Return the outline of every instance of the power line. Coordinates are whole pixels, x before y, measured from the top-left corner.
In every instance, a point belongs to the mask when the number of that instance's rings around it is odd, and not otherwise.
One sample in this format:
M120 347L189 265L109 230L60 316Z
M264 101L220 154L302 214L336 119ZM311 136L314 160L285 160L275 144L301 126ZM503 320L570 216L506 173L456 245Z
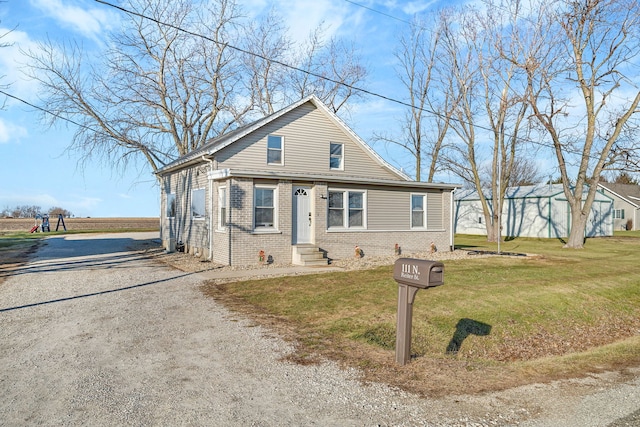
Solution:
M128 14L151 21L159 25L165 26L195 37L199 37L211 42L248 55L257 57L261 59L293 70L302 73L343 86L362 93L407 107L419 110L443 118L442 114L432 110L414 106L406 102L359 87L355 86L288 64L281 61L272 59L264 56L230 44L218 41L212 38L148 16L108 2L104 0L94 0L97 2L116 9ZM107 134L50 111L3 91L0 91L4 95L21 102L34 108L87 130L107 136ZM362 7L400 21L407 22L400 19L366 7L349 0L344 0L357 6ZM521 139L524 141L547 148L553 148L552 145L546 144L528 139ZM476 124L475 127L490 132L494 132L490 128ZM453 118L453 120L464 123L462 120ZM580 154L577 150L574 154Z
M349 0L343 0L346 2L356 6L384 16L406 24L412 25L412 23L411 22L406 20L386 13L369 7L353 1Z
M353 86L326 76L285 63L281 61L270 58L264 56L230 44L226 42L221 42L205 35L200 34L169 23L164 22L148 16L102 0L94 0L97 2L116 9L131 15L137 16L143 19L149 20L157 24L168 27L192 36L202 38L215 44L223 46L247 55L254 56L263 60L324 80L376 97L408 107L412 107L410 104L381 94L376 93L360 87ZM431 114L440 115L432 111L422 110Z
M176 25L164 22L160 20L126 8L121 6L115 5L104 0L94 0L97 2L116 9L128 14L151 21L159 25L168 27L192 36L202 38L218 45L232 49L244 54L256 57L268 62L333 83L378 98L407 107L437 116L442 118L446 118L443 114L422 107L418 107L397 99L359 87L348 84L317 73L294 66L281 61L269 58L257 53L232 45L228 43L219 41L207 36L183 28ZM479 125L474 125L478 128L486 131L493 132L490 128ZM457 122L464 123L461 119L452 118ZM529 142L535 143L533 140Z
M109 135L99 130L92 128L56 113L42 107L38 106L23 99L14 95L8 93L3 90L0 90L0 94L2 94L9 98L13 99L29 106L40 111L62 120L70 123L78 127L88 130L97 134L101 134L105 136L110 137Z

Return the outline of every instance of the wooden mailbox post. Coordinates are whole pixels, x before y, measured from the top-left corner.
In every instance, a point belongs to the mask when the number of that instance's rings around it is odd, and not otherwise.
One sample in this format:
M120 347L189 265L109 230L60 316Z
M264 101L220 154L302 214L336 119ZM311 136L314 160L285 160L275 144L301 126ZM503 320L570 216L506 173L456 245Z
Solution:
M394 265L394 279L399 285L396 342L396 362L401 365L408 363L410 358L412 319L412 311L414 299L418 290L438 286L444 284L444 265L440 262L419 259L405 258L399 258Z

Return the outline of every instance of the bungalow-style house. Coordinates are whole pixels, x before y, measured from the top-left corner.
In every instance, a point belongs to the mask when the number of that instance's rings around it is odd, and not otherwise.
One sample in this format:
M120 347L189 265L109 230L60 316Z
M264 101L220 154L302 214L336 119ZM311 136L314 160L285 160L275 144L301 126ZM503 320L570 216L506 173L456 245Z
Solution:
M636 230L640 229L639 220L640 222L640 185L609 183L598 183L599 191L606 195L610 196L613 200L613 218L615 230Z
M428 250L432 242L440 251L453 248L452 213L454 185L416 182L384 161L315 96L309 96L275 113L212 140L202 147L161 168L157 173L161 183L161 237L167 250L180 249L225 265L247 265L265 261L283 264L327 264L327 259L375 255L394 255L397 245L406 253Z
M561 184L509 187L506 191L503 208L502 223L502 236L509 237L563 238L568 237L570 230L570 207L566 198ZM455 207L455 232L465 234L486 235L486 227L481 205L477 191L463 191L456 194ZM585 233L587 237L613 236L613 199L598 191L589 216Z

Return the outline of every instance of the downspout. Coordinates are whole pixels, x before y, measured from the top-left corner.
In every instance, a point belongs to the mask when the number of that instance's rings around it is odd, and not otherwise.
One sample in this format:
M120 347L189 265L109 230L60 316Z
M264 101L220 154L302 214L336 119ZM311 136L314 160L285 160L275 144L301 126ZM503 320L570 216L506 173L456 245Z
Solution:
M455 247L454 246L454 215L455 217L454 208L454 199L455 187L450 193L450 251L454 251Z
M213 233L214 225L213 221L214 203L213 184L213 180L209 175L208 179L209 183L210 207L209 225L210 223L209 232L209 253L208 260L212 261L213 255ZM203 154L202 159L203 160L210 163L210 172L213 172L214 168L214 162L212 159L206 158Z

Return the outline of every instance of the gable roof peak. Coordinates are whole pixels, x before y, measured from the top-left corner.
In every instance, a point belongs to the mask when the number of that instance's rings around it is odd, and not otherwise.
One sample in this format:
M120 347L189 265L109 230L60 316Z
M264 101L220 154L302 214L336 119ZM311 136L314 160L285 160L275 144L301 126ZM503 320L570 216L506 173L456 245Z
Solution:
M344 130L358 144L381 166L389 170L400 178L407 181L413 181L410 177L387 162L379 155L363 140L341 119L333 112L314 94L311 94L271 114L210 140L203 146L181 157L159 169L156 174L161 175L166 172L213 155L220 150L266 125L289 112L294 110L307 103L310 102L329 119Z

